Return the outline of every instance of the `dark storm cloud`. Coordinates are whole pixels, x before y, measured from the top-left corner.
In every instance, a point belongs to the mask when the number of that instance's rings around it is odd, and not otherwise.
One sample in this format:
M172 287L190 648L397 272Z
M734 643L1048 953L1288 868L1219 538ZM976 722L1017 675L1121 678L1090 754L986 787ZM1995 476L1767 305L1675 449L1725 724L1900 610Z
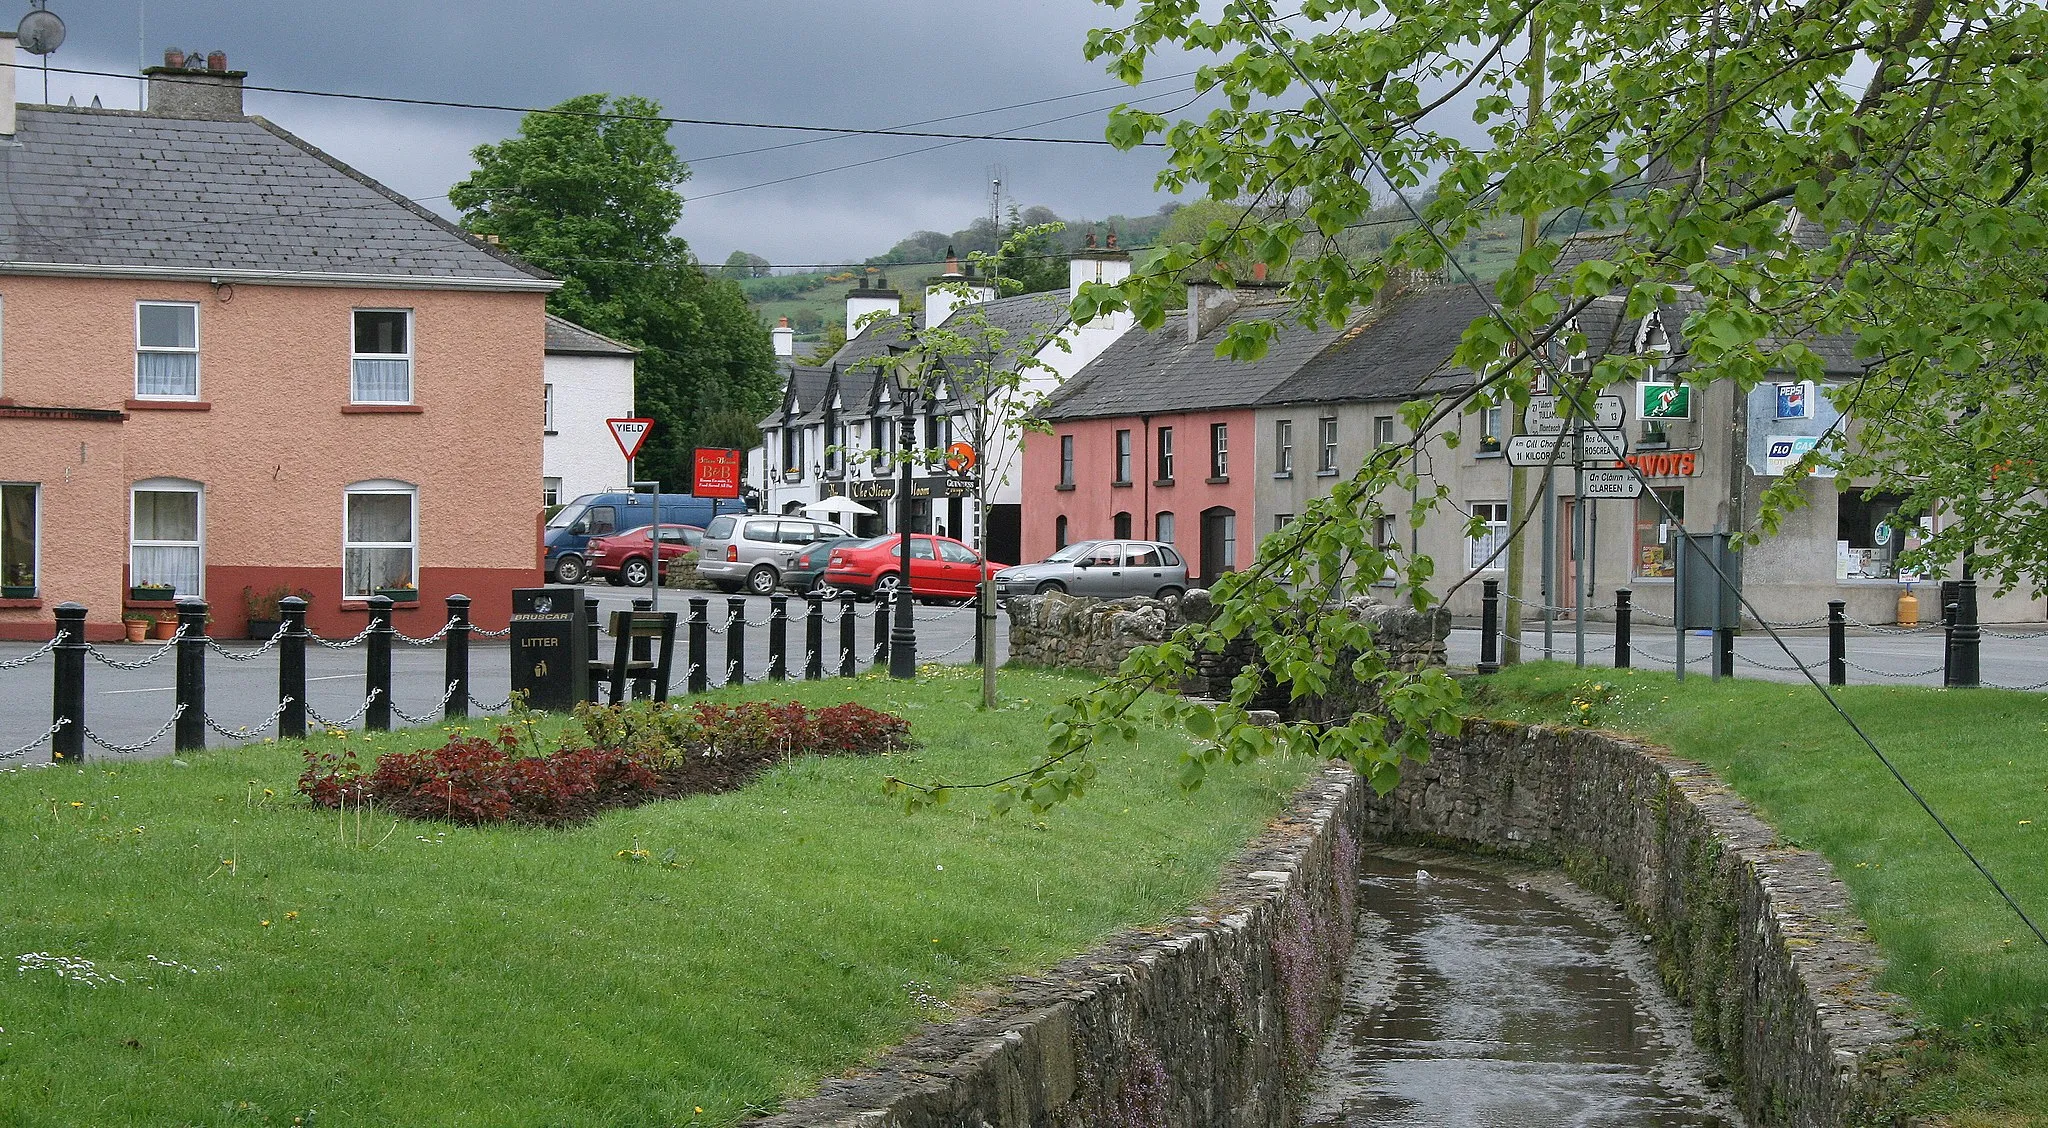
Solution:
M591 90L644 94L680 116L883 128L1117 85L1081 54L1086 31L1117 14L1081 0L987 3L964 0L875 0L865 3L452 0L341 0L331 3L207 0L48 0L71 28L55 65L133 74L139 64L138 14L148 61L160 61L163 48L224 49L255 84L539 107ZM1166 201L1151 190L1158 158L1103 149L976 142L953 145L899 138L847 138L741 155L740 151L812 139L797 133L677 126L671 140L694 167L680 233L710 262L739 247L781 262L859 260L915 228L952 230L987 212L990 165L1002 165L1007 192L1021 205L1043 204L1069 217L1150 212ZM515 130L517 115L330 100L251 92L248 106L430 206L472 167L469 149ZM1105 108L1130 96L1160 110L1186 100L1187 78L939 123L934 129L1101 137ZM137 83L52 75L52 100L99 95L110 106L135 106ZM931 150L807 178L788 179L919 149ZM40 81L24 75L23 98L39 96Z

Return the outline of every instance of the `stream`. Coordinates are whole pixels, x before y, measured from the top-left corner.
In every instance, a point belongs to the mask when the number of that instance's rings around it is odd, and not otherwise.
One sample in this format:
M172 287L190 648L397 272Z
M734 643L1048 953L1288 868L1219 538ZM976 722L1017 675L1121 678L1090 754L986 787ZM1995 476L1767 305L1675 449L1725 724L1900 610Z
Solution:
M1359 926L1342 1011L1324 1047L1299 1121L1305 1128L1452 1127L1464 1128L1736 1128L1742 1123L1707 1057L1694 1047L1682 1010L1657 985L1653 955L1617 913L1552 872L1487 872L1483 861L1433 853L1403 853L1362 859Z

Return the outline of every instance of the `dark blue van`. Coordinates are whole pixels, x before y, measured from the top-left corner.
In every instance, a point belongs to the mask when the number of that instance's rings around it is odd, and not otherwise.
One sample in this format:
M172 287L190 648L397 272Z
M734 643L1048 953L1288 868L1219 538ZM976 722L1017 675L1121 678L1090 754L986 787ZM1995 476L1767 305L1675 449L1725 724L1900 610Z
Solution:
M548 523L544 531L545 569L551 581L567 584L581 583L588 573L585 549L590 538L628 531L655 523L655 494L618 492L583 495L564 506ZM742 500L702 498L689 494L659 494L661 523L705 527L716 514L748 512Z

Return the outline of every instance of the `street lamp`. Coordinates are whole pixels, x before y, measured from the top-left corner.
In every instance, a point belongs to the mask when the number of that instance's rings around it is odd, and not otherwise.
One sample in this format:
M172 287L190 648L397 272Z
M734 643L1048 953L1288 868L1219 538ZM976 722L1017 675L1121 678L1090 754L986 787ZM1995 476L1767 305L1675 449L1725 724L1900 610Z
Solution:
M912 679L916 672L916 638L911 609L911 500L912 478L907 442L914 432L915 422L912 412L912 396L920 389L922 373L900 362L890 370L902 409L896 447L899 462L898 513L900 564L895 616L890 635L890 674L892 678Z

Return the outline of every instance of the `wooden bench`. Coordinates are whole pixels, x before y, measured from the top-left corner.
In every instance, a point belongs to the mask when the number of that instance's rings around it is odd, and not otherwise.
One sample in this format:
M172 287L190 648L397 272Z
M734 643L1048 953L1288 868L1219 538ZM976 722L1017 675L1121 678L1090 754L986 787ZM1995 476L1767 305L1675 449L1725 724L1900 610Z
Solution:
M598 682L609 682L609 704L618 705L625 699L628 682L632 684L638 696L659 701L666 701L670 684L678 616L675 612L614 611L610 621L610 632L614 639L614 656L609 660L594 658L589 662L590 698L596 702ZM658 657L638 658L633 657L634 644L637 639L659 640Z

